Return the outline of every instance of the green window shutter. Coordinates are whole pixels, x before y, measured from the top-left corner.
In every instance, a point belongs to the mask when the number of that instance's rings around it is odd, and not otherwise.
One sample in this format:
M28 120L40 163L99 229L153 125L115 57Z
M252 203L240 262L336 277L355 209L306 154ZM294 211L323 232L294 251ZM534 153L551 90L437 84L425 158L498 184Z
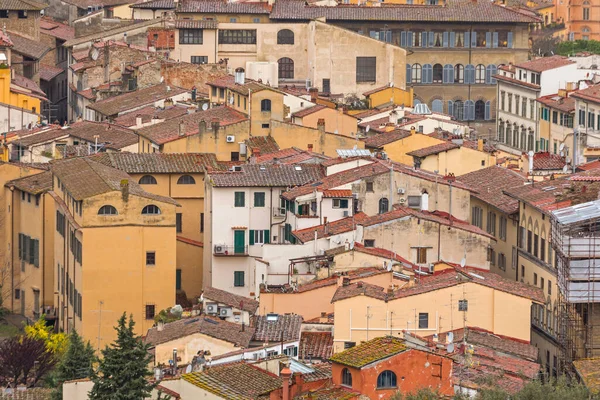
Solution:
M235 207L244 207L245 205L245 192L235 192Z
M34 266L39 268L39 255L40 257L39 250L39 240L35 239L37 240L34 240Z
M249 245L254 245L254 230L250 230L249 233Z
M340 208L345 209L349 208L348 207L348 200L346 199L340 199Z
M29 257L28 255L29 253L29 237L26 235L24 235L24 244L23 255L23 259L24 261L28 261Z
M263 192L255 192L254 195L254 206L257 207L264 207L265 205L265 193Z
M19 234L18 239L18 255L19 259L22 259L23 241L23 236L20 232Z
M296 210L296 205L295 201L292 201L290 207L290 211L295 214Z
M33 265L35 264L35 251L36 253L35 244L35 239L31 239L30 237L29 242L29 263Z
M270 242L270 231L268 230L264 230L264 242L265 244L269 244Z

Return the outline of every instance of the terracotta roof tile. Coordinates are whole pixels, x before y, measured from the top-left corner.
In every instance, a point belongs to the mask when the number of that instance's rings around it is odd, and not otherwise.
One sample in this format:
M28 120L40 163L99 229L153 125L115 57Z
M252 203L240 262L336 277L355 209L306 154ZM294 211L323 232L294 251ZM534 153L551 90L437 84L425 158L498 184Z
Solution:
M571 60L567 57L558 55L554 55L554 56L538 58L514 65L518 68L526 69L531 71L538 72L542 72L553 69L568 65L575 64L576 62Z
M323 192L323 197L326 198L348 198L353 196L351 195L353 195L351 190L326 190L324 191Z
M331 357L332 362L356 368L361 368L378 361L406 351L407 348L402 339L386 336L382 336L368 341L339 353L336 354Z
M368 138L364 139L365 147L370 148L379 148L390 143L406 138L410 136L410 131L405 130L401 129L397 129L390 132L386 132L375 135Z
M315 240L315 230L317 233L317 239L319 239L347 232L353 231L357 225L368 218L367 214L360 212L352 216L337 220L332 222L294 231L292 233L300 242L305 243Z
M126 114L121 115L114 119L114 123L126 127L133 127L136 125L138 116L142 117L142 123L148 123L154 118L165 120L169 120L174 118L181 117L188 114L188 110L187 107L180 105L176 105L164 108L158 108L151 105L146 107L145 107Z
M330 362L324 362L319 364L312 364L311 366L314 370L314 372L306 373L302 376L305 382L313 382L323 380L329 380L332 376L332 367ZM302 356L299 357L302 358Z
M8 30L8 34L13 44L12 50L18 53L37 60L41 59L45 54L51 50L51 48L42 42L27 38L16 33Z
M539 152L534 154L533 166L534 170L562 170L566 163L565 159L558 154L554 154L547 152Z
M298 395L293 398L296 400L302 400L306 399L317 400L350 400L362 397L361 393L357 392L345 387L339 386L340 387L331 387L314 390L304 393Z
M497 74L493 76L495 79L509 83L515 84L529 88L539 90L540 86L529 82L525 82L514 78L513 77Z
M168 397L174 400L181 399L181 396L176 392L172 390L161 385L157 385L156 388L156 390L160 393L162 393L171 397Z
M192 245L198 247L204 247L204 243L203 242L187 238L180 236L176 236L176 240L180 242Z
M259 91L266 90L275 91L273 92L283 93L276 89L272 87L262 83L246 78L244 84L235 83L235 77L231 75L226 75L208 82L207 81L207 85L222 88L227 88L237 93L247 96L250 92L255 93ZM233 4L242 4L240 3L230 3Z
M385 249L373 247L366 247L360 243L356 242L354 244L353 250L359 252L387 259L392 259L396 261L404 264L415 269L418 269L418 266L417 266L403 257L392 251Z
M322 105L314 105L316 106L309 107L301 110L291 115L294 117L302 118L306 116L327 108L326 106Z
M382 287L361 282L354 283L347 286L339 286L333 297L332 302L338 301L361 295L372 297L384 301L391 301L397 299L425 293L462 284L466 282L471 282L521 297L530 299L540 304L545 303L545 297L543 291L538 288L517 281L506 279L496 274L476 268L467 267L463 268L457 265L445 263L454 267L431 275L422 277L416 285L409 287L396 290L390 294L385 291Z
M201 372L195 372L182 375L182 379L193 385L205 390L216 395L220 398L236 400L251 400L262 399L264 395L268 398L269 393L282 387L282 378L249 364L243 363L232 363L208 368Z
M477 150L479 151L478 145L478 141L474 140L463 140L463 142L462 146L473 150ZM497 148L491 144L484 142L483 145L483 152L488 153L493 153L497 151Z
M184 124L184 136L191 136L199 133L199 124L203 119L206 123L207 130L211 130L211 122L214 118L219 121L221 127L243 122L248 120L246 115L231 108L226 106L217 106L204 111L198 111L189 115L185 115L180 118L174 118L167 121L142 128L137 131L140 135L149 139L153 142L159 145L179 139L180 122Z
M581 359L572 362L575 368L577 373L582 380L584 384L593 395L600 393L600 358L590 358L586 359Z
M449 0L447 6L395 5L384 5L380 7L364 7L353 5L323 6L308 6L305 2L294 0L283 0L275 3L270 16L271 20L308 20L325 17L327 21L382 21L407 22L411 21L422 22L450 22L454 23L467 22L495 22L534 23L539 22L539 18L526 16L519 12L487 2L469 2Z
M299 355L302 359L313 359L313 358L325 360L329 359L333 353L333 336L331 332L301 332Z
M233 2L209 0L184 0L181 1L177 10L178 13L204 13L227 14L269 14L271 7L266 3L242 2Z
M600 160L596 160L583 164L578 165L577 168L578 171L586 171L594 169L599 169L600 167Z
M174 322L164 324L163 328L159 331L157 327L149 329L145 338L146 343L154 346L196 334L202 334L231 343L237 346L244 347L249 347L250 342L254 333L254 328L249 326L245 326L242 332L242 325L228 322L220 319L206 316L182 319Z
M368 96L372 94L377 93L386 89L390 88L390 85L386 85L381 87L373 89L363 93L363 96L367 97Z
M299 315L291 314L278 314L276 321L272 321L268 315L255 316L253 319L253 325L256 330L254 334L253 341L264 342L276 342L294 340L299 340L303 318Z
M52 36L65 41L75 38L75 29L69 25L59 22L53 20L48 17L42 17L40 21L40 33Z
M65 72L63 69L53 66L45 64L40 64L39 72L39 76L41 80L49 81L51 80L62 73Z
M444 143L440 143L432 146L426 147L406 153L407 155L415 157L425 157L454 149L461 147L459 145L452 142L446 142Z
M510 214L517 212L519 208L518 201L504 194L503 191L514 187L523 186L527 181L526 177L512 170L497 166L492 166L460 176L457 178L468 185L478 188L478 193L472 195L472 196L492 205L505 213Z
M321 166L317 164L287 165L270 164L245 164L241 166L241 171L214 172L209 174L213 186L218 187L286 187L302 185L311 182L317 181L323 177L323 172Z
M119 114L147 104L151 104L157 101L185 93L188 91L186 89L169 86L164 83L161 84L107 98L88 105L87 107L98 112L103 115L108 116L115 116Z
M272 136L254 136L246 140L247 149L253 152L255 148L260 151L260 155L274 153L278 152L280 149L280 147Z
M5 185L9 187L13 186L22 191L37 195L52 189L53 184L52 173L47 171L41 173L28 176L14 180L10 181Z
M135 4L131 5L130 8L149 9L175 9L175 0L155 0L145 1L141 0Z
M214 153L129 153L123 152L121 153L107 153L99 154L93 157L94 160L117 169L127 172L129 174L143 174L147 173L154 174L202 173L204 173L205 168L218 169L220 166Z
M573 113L575 109L575 102L574 98L568 97L565 98L557 95L556 93L551 95L544 96L536 98L536 101L549 107L566 113Z
M580 90L573 93L572 94L571 96L577 98L590 101L600 102L600 85L596 85L594 86L589 87L586 89Z
M259 305L259 302L253 299L241 296L219 289L211 287L206 287L203 292L203 297L205 300L211 300L220 303L246 311L252 314L256 313Z
M0 9L9 10L20 10L35 11L39 11L47 7L47 4L37 2L32 0L0 0Z
M300 149L295 147L284 149L266 154L262 154L254 159L254 162L258 164L268 163L285 164L322 163L322 161L329 160L329 157L322 154Z
M121 191L121 180L128 180L130 194L169 204L178 204L170 198L149 193L143 190L129 175L124 172L85 158L72 158L63 160L55 161L51 164L51 172L58 177L64 185L69 194L76 200L81 200L105 193L116 191Z
M176 20L174 23L174 27L177 29L203 29L216 30L218 26L218 22L213 20Z
M41 130L34 130L29 133L24 134L18 139L12 142L12 144L21 146L22 147L26 147L51 141L58 139L58 138L67 137L68 133L63 130L59 127L55 126L49 126L51 127L46 127Z

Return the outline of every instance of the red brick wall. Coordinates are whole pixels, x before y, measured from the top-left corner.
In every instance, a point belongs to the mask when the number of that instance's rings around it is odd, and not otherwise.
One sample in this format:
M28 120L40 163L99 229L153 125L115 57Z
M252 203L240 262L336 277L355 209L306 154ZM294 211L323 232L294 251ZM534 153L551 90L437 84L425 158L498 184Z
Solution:
M148 37L148 47L154 47L158 50L171 50L175 48L175 29L153 28L149 28L147 33Z
M431 387L443 394L452 395L454 391L451 378L452 372L452 360L447 358L416 350L409 350L395 356L362 369L349 368L352 374L352 389L359 391L373 400L378 399L386 399L399 391L404 394L413 393L422 388ZM397 389L377 390L377 379L380 373L386 370L392 370L397 376ZM332 379L334 384L341 385L342 370L347 367L334 363L332 367ZM430 364L426 368L426 363Z

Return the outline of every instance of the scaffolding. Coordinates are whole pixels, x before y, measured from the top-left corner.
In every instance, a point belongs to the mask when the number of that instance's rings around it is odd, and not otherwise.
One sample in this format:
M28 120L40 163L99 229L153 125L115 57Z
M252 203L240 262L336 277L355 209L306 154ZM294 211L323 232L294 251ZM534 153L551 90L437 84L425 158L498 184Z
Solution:
M552 221L552 246L554 250L558 279L558 335L561 348L561 365L567 372L572 370L572 362L578 359L600 356L600 303L600 285L600 199L554 211Z

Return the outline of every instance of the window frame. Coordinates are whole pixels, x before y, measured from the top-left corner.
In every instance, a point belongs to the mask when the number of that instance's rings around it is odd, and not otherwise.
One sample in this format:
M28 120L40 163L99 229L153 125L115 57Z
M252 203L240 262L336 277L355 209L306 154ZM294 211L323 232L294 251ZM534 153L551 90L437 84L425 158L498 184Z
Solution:
M150 205L146 205L142 210L142 215L160 215L161 213L161 211L159 207L153 204L148 204Z
M177 183L179 185L191 185L196 184L196 182L194 178L191 175L187 174L185 175L183 175L178 178Z
M347 387L352 388L352 374L348 368L344 368L342 371L342 374L341 385Z
M377 70L377 57L373 57L357 56L356 59L356 83L372 83L376 82Z
M282 29L277 32L277 44L280 45L294 45L295 37L293 36L295 36L293 31L289 29Z
M111 216L118 215L118 211L117 210L114 206L110 205L103 205L98 211L98 215L107 216ZM107 210L112 212L106 212Z
M236 44L241 45L245 44L256 45L257 41L257 29L219 29L218 36L218 44Z
M155 266L156 264L156 251L146 251L146 255L145 264L147 266Z
M234 271L234 287L244 287L245 285L245 271ZM241 280L241 285L240 282L240 278Z
M266 196L265 192L254 192L254 207L265 207L265 204Z
M397 389L397 376L393 371L389 370L385 370L380 373L377 378L377 383L376 390L387 389ZM389 380L389 384L385 384L387 380Z
M179 29L179 45L196 44L203 44L203 29Z
M157 183L157 181L155 177L151 175L148 174L143 176L139 179L138 184L143 185L151 185L149 184L156 185Z
M241 191L238 191L234 192L234 207L238 207L242 208L245 207L245 192Z

